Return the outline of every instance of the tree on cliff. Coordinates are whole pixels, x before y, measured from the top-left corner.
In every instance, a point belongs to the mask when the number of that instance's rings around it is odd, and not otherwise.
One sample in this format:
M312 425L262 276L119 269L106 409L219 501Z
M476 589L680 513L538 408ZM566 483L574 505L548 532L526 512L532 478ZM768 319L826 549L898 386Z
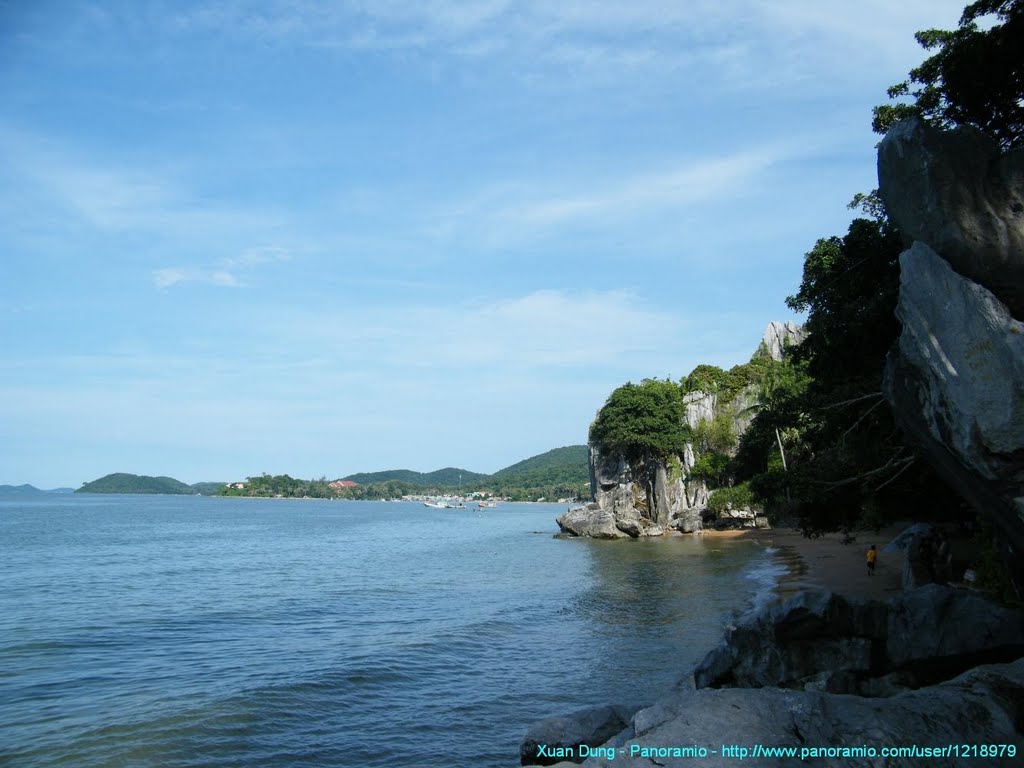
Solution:
M891 99L910 97L912 101L874 107L873 130L883 135L896 121L913 116L924 117L942 129L970 125L990 134L1004 149L1024 145L1024 0L979 0L965 7L957 29L952 31L935 29L920 31L914 37L927 50L936 52L909 73L909 79L889 87L888 94ZM999 21L987 29L980 29L978 21L993 16Z
M880 389L887 353L900 332L894 312L899 291L899 259L903 238L872 199L861 197L854 202L867 216L853 220L845 236L820 239L805 256L803 278L797 292L786 300L791 310L808 312L806 339L789 354L788 378L761 397L761 411L743 438L733 466L738 481L750 478L753 491L773 509L787 506L798 515L803 531L813 534L887 520L904 514L908 505L927 509L937 518L959 514L959 503L924 461L918 461L897 429ZM788 466L781 465L778 444L785 442Z
M614 390L598 414L590 430L590 442L606 453L621 453L630 461L638 461L650 456L664 458L682 453L690 434L684 422L685 411L680 387L669 380L646 379L639 384L628 383Z

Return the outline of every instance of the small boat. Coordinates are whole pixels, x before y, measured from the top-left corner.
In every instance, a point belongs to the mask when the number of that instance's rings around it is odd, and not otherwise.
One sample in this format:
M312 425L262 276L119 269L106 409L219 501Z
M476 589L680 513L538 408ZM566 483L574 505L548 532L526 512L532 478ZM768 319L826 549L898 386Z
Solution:
M441 502L431 502L427 501L429 502L424 502L424 506L431 508L436 508L443 509L448 508L448 504Z
M479 508L493 508L498 506L498 503L495 501L481 501L477 503Z

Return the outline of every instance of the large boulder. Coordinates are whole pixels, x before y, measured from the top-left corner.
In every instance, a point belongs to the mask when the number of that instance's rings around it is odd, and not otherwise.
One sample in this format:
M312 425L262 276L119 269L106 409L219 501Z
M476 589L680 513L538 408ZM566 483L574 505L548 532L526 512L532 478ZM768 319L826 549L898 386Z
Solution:
M894 673L909 687L946 679L978 663L1008 661L1024 654L1024 614L995 604L977 593L934 584L903 594L890 603L853 600L825 591L802 592L785 602L775 603L729 629L724 643L707 654L692 672L696 687L774 687L816 689L870 695L888 695L894 691ZM885 677L885 686L875 682Z
M574 536L579 536L603 539L625 538L628 534L619 529L615 516L612 512L593 505L569 510L555 520L562 532Z
M940 131L914 118L894 125L880 144L878 156L879 193L891 218L914 245L901 256L900 292L897 313L904 327L898 342L890 352L882 386L899 425L933 465L978 512L988 517L1000 532L999 547L1019 593L1024 595L1024 464L1024 327L1019 320L1024 317L1024 150L1001 154L996 144L975 129Z
M996 604L979 594L931 583L919 589L903 593L889 605L886 633L886 661L889 669L916 667L933 676L940 674L943 667L958 672L978 660L1011 659L1024 655L1024 613Z
M888 359L882 385L898 423L942 474L970 503L992 519L1015 552L1024 552L1024 327L989 290L959 275L926 245L918 242L901 255L900 295L897 312L904 328ZM1018 568L1016 582L1024 584L1024 565L1020 557L1007 559Z
M896 123L878 146L879 193L891 218L909 239L925 243L947 260L958 273L990 289L1018 317L1024 317L1024 151L1001 154L996 143L970 126L952 131L937 130L918 118Z
M694 670L695 687L759 687L772 686L789 688L822 687L829 688L832 683L821 676L825 673L848 689L851 679L869 677L886 631L886 604L869 601L851 601L828 591L805 591L784 602L771 605L729 630L724 643L707 654Z

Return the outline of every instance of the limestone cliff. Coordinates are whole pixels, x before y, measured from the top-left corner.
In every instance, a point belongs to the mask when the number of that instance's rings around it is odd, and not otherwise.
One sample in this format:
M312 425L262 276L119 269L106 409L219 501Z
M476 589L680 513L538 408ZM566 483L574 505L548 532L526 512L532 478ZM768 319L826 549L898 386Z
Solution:
M917 119L896 124L879 146L879 190L892 219L914 244L901 255L900 293L897 314L904 328L889 356L883 386L899 425L946 480L1002 533L1004 556L1020 593L1024 590L1024 469L1024 325L1020 321L1024 307L1024 152L1018 150L1002 156L991 141L973 129L942 132Z
M693 473L700 456L693 442L688 442L680 455L665 460L647 455L631 463L620 453L603 453L598 445L590 445L590 482L593 502L587 506L571 510L557 519L562 532L598 538L616 538L660 535L671 529L687 532L697 531L703 527L710 491L706 480ZM756 414L759 386L751 384L727 395L715 392L695 391L684 394L685 422L691 431L724 418L728 421L731 432L737 437L746 431ZM773 322L768 325L757 354L766 354L776 361L781 360L790 346L800 343L804 337L804 330L792 323ZM736 510L735 514L749 519L751 526L755 523L753 512Z

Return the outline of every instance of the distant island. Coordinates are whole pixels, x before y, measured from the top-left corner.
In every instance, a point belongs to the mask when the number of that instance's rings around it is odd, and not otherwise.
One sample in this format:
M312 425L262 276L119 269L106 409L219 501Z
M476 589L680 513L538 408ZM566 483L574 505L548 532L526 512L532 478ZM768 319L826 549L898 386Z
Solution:
M66 493L73 493L75 489L71 488L59 488L46 490L37 488L29 484L15 485L0 485L0 496L25 496L44 495Z
M587 445L574 445L554 449L511 465L490 475L451 467L425 473L404 469L352 474L332 481L326 478L303 480L284 475L264 474L233 483L205 482L189 485L170 477L157 477L120 473L110 474L82 485L75 493L206 495L299 498L389 499L412 495L440 495L460 493L519 501L574 499L590 497Z
M189 485L170 477L161 476L157 477L136 475L125 473L113 473L82 485L75 493L123 494L215 495L224 487L225 483L213 482L206 482Z

